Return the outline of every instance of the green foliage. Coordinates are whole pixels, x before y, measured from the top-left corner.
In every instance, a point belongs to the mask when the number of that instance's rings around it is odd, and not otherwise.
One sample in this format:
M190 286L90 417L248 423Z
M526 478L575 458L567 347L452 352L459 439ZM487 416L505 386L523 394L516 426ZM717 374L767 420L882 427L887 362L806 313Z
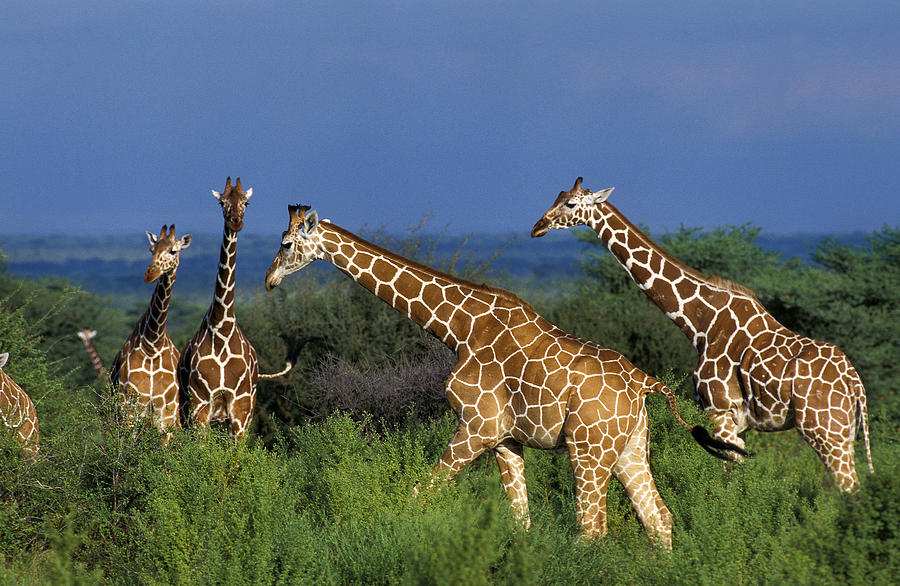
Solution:
M763 582L820 583L890 583L900 564L900 514L895 497L900 448L879 434L874 443L876 476L864 475L862 492L856 498L841 497L812 452L792 433L753 435L748 440L756 457L727 469L706 454L674 420L661 397L649 399L651 464L661 493L674 516L674 552L669 556L651 546L618 482L610 483L608 537L585 543L578 536L572 475L565 454L526 449L526 470L533 526L524 532L511 518L493 458L484 455L449 485L411 494L414 485L425 486L427 475L456 426L453 416L426 423L412 421L377 434L369 423L338 414L322 422L281 428L272 450L244 441L237 444L215 433L179 432L168 446L161 446L159 434L148 426L134 432L123 429L104 407L83 404L65 436L48 438L36 463L28 464L13 450L0 451L0 512L0 578L17 583L36 583L50 576L61 582L163 583L594 583L599 580L621 583L685 582L744 584ZM704 420L691 401L679 401L679 409L692 423Z

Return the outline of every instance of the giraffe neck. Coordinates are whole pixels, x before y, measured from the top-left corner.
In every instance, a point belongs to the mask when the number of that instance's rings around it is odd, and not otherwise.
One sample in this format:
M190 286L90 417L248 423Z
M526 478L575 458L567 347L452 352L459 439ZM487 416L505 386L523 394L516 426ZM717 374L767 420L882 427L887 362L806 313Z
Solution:
M630 275L639 288L682 330L696 348L700 349L706 339L706 335L718 310L731 302L732 293L709 277L680 262L630 222L621 212L608 202L603 202L586 223L593 228L609 250Z
M84 338L83 341L92 364L93 369L99 378L104 378L105 366L89 338Z
M224 230L213 300L207 315L208 326L215 330L235 321L234 310L236 249L237 243L237 233L233 231L226 225Z
M149 305L140 323L140 328L139 332L142 344L146 346L149 350L158 349L166 336L166 323L170 300L175 278L175 270L168 273L163 273L158 279Z
M455 351L473 334L471 326L474 315L488 311L494 302L517 302L525 307L529 306L508 292L480 285L451 276L388 251L330 223L320 221L319 228L323 235L324 247L323 258L385 302L443 341L450 348Z

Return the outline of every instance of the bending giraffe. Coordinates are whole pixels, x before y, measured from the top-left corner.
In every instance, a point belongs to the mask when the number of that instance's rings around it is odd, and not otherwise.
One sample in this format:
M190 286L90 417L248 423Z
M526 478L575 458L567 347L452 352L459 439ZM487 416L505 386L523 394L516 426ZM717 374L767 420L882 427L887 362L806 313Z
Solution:
M842 351L835 345L801 336L779 323L762 305L750 290L713 275L705 275L678 261L636 227L607 200L613 188L595 192L583 188L579 177L571 190L561 192L552 206L532 228L532 237L540 237L550 230L582 225L590 226L646 295L685 333L701 356L693 377L699 399L714 425L715 438L743 447L745 430L776 431L795 427L820 457L842 491L853 492L859 487L854 458L854 439L861 426L869 468L873 472L869 441L865 390L856 371ZM741 460L740 453L731 453L730 458Z
M221 204L224 220L224 230L213 300L198 330L184 348L178 367L178 378L182 396L183 421L197 427L206 427L213 421L225 423L234 438L239 439L245 434L252 418L255 405L258 378L273 378L285 374L293 365L288 361L284 370L278 373L259 375L257 353L238 325L234 310L236 252L238 232L242 229L244 214L253 190L243 191L239 177L233 187L228 176L223 194L213 190L212 194Z
M317 213L304 206L289 206L290 223L282 238L282 245L266 275L266 289L271 290L286 276L320 259L331 263L361 285L437 337L459 356L446 385L448 401L459 418L459 425L431 477L449 480L484 451L493 451L514 514L528 526L528 504L524 473L523 446L549 450L566 444L575 476L578 513L585 536L603 536L606 532L606 493L611 475L620 480L650 537L671 548L671 516L656 488L648 462L645 394L662 393L680 422L687 427L675 409L674 396L665 385L636 368L622 355L565 333L540 317L530 305L509 292L450 276L387 251L327 221L319 221ZM728 446L713 443L697 427L694 437L711 450Z
M134 424L138 417L149 417L162 432L167 432L166 441L171 437L170 429L180 427L178 402L179 392L176 371L180 354L169 337L166 327L168 309L180 259L180 252L191 244L192 236L188 234L179 239L175 235L175 226L168 227L164 225L158 236L147 232L152 258L144 274L144 282L149 283L157 281L148 308L136 324L132 333L114 359L110 372L110 380L117 393L121 413L128 424Z
M36 455L39 448L39 430L37 414L34 404L29 397L15 381L3 370L9 358L9 353L1 353L0 358L0 418L5 426L15 433L17 439L23 447L26 456L33 459Z
M91 361L92 367L97 377L102 380L106 380L107 376L104 363L93 345L92 340L97 334L96 330L83 329L77 332L78 337L82 340Z

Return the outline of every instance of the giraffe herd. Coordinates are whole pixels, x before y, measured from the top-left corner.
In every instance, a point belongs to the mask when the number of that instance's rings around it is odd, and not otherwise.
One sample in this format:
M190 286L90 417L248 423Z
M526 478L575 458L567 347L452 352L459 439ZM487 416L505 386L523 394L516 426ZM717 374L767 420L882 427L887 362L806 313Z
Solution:
M656 244L607 201L612 188L595 192L582 188L580 177L569 191L563 191L530 231L533 238L554 230L585 224L594 230L641 290L686 334L700 356L693 376L698 399L713 427L712 436L700 426L690 427L678 414L673 393L665 384L635 367L621 354L563 331L540 316L530 304L508 291L452 276L388 251L324 219L308 206L288 205L289 223L264 281L267 291L317 259L329 263L447 345L458 357L446 383L447 398L459 424L427 483L448 482L484 451L494 454L513 515L526 527L530 525L522 448L553 449L566 447L574 475L578 518L586 538L606 534L606 493L611 476L620 481L649 537L664 548L671 549L671 515L656 488L648 460L648 421L643 399L652 392L664 395L675 418L705 450L720 458L740 461L746 455L743 436L747 430L772 431L795 427L817 453L843 493L854 493L860 486L854 463L854 439L861 429L869 468L872 473L865 392L858 374L838 347L796 334L777 322L747 288L687 266ZM214 422L223 424L236 441L246 434L253 415L258 379L279 376L288 371L261 376L255 349L240 329L234 312L237 242L252 189L243 190L239 177L232 186L230 176L222 193L212 191L222 208L224 229L213 299L196 333L179 353L168 334L166 320L181 252L191 244L191 234L177 238L174 226L163 226L158 235L147 232L152 258L143 279L156 284L149 304L107 372L91 341L97 332L79 331L97 377L109 380L123 422L131 426L143 418L157 426L166 442L182 426L205 428ZM2 370L9 356L0 353L0 414L33 459L38 449L38 416L28 395Z

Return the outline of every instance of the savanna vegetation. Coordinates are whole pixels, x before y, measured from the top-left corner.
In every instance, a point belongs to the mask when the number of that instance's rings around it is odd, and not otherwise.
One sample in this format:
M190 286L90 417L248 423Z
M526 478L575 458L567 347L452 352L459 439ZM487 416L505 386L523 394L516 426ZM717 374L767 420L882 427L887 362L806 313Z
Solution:
M238 319L260 354L263 372L277 370L286 355L297 360L289 376L261 383L253 433L237 445L217 432L180 431L167 447L153 428L125 429L117 422L107 387L94 376L76 331L88 325L99 331L94 343L108 364L147 303L94 296L58 280L27 281L11 277L0 267L0 350L12 354L5 370L32 396L41 418L41 452L35 461L25 460L11 437L0 440L0 583L454 583L520 583L889 584L900 574L900 369L900 230L884 227L861 245L819 244L808 261L784 259L757 246L758 229L745 225L704 231L687 229L657 237L665 247L690 265L748 285L781 322L803 333L839 344L848 354L866 382L875 475L868 474L860 441L856 452L863 489L853 497L841 496L814 454L794 431L746 435L753 459L727 468L701 450L672 418L660 397L648 397L651 463L659 489L674 517L673 553L652 548L619 484L610 483L608 537L590 543L579 539L572 476L565 453L525 450L532 528L526 532L511 519L494 459L483 455L448 487L411 495L441 453L456 424L443 398L442 383L455 360L442 345L347 278L313 266L270 293L247 293L238 300ZM561 328L620 351L646 371L666 380L680 395L679 410L693 424L704 421L693 400L690 378L696 356L684 336L650 303L590 233L576 233L586 243L580 278L526 283L492 271L488 263L460 262L465 255L438 256L433 242L415 231L408 239L394 241L373 235L392 249L441 268L512 288ZM178 346L189 338L206 308L205 302L180 300L176 284L169 329Z

